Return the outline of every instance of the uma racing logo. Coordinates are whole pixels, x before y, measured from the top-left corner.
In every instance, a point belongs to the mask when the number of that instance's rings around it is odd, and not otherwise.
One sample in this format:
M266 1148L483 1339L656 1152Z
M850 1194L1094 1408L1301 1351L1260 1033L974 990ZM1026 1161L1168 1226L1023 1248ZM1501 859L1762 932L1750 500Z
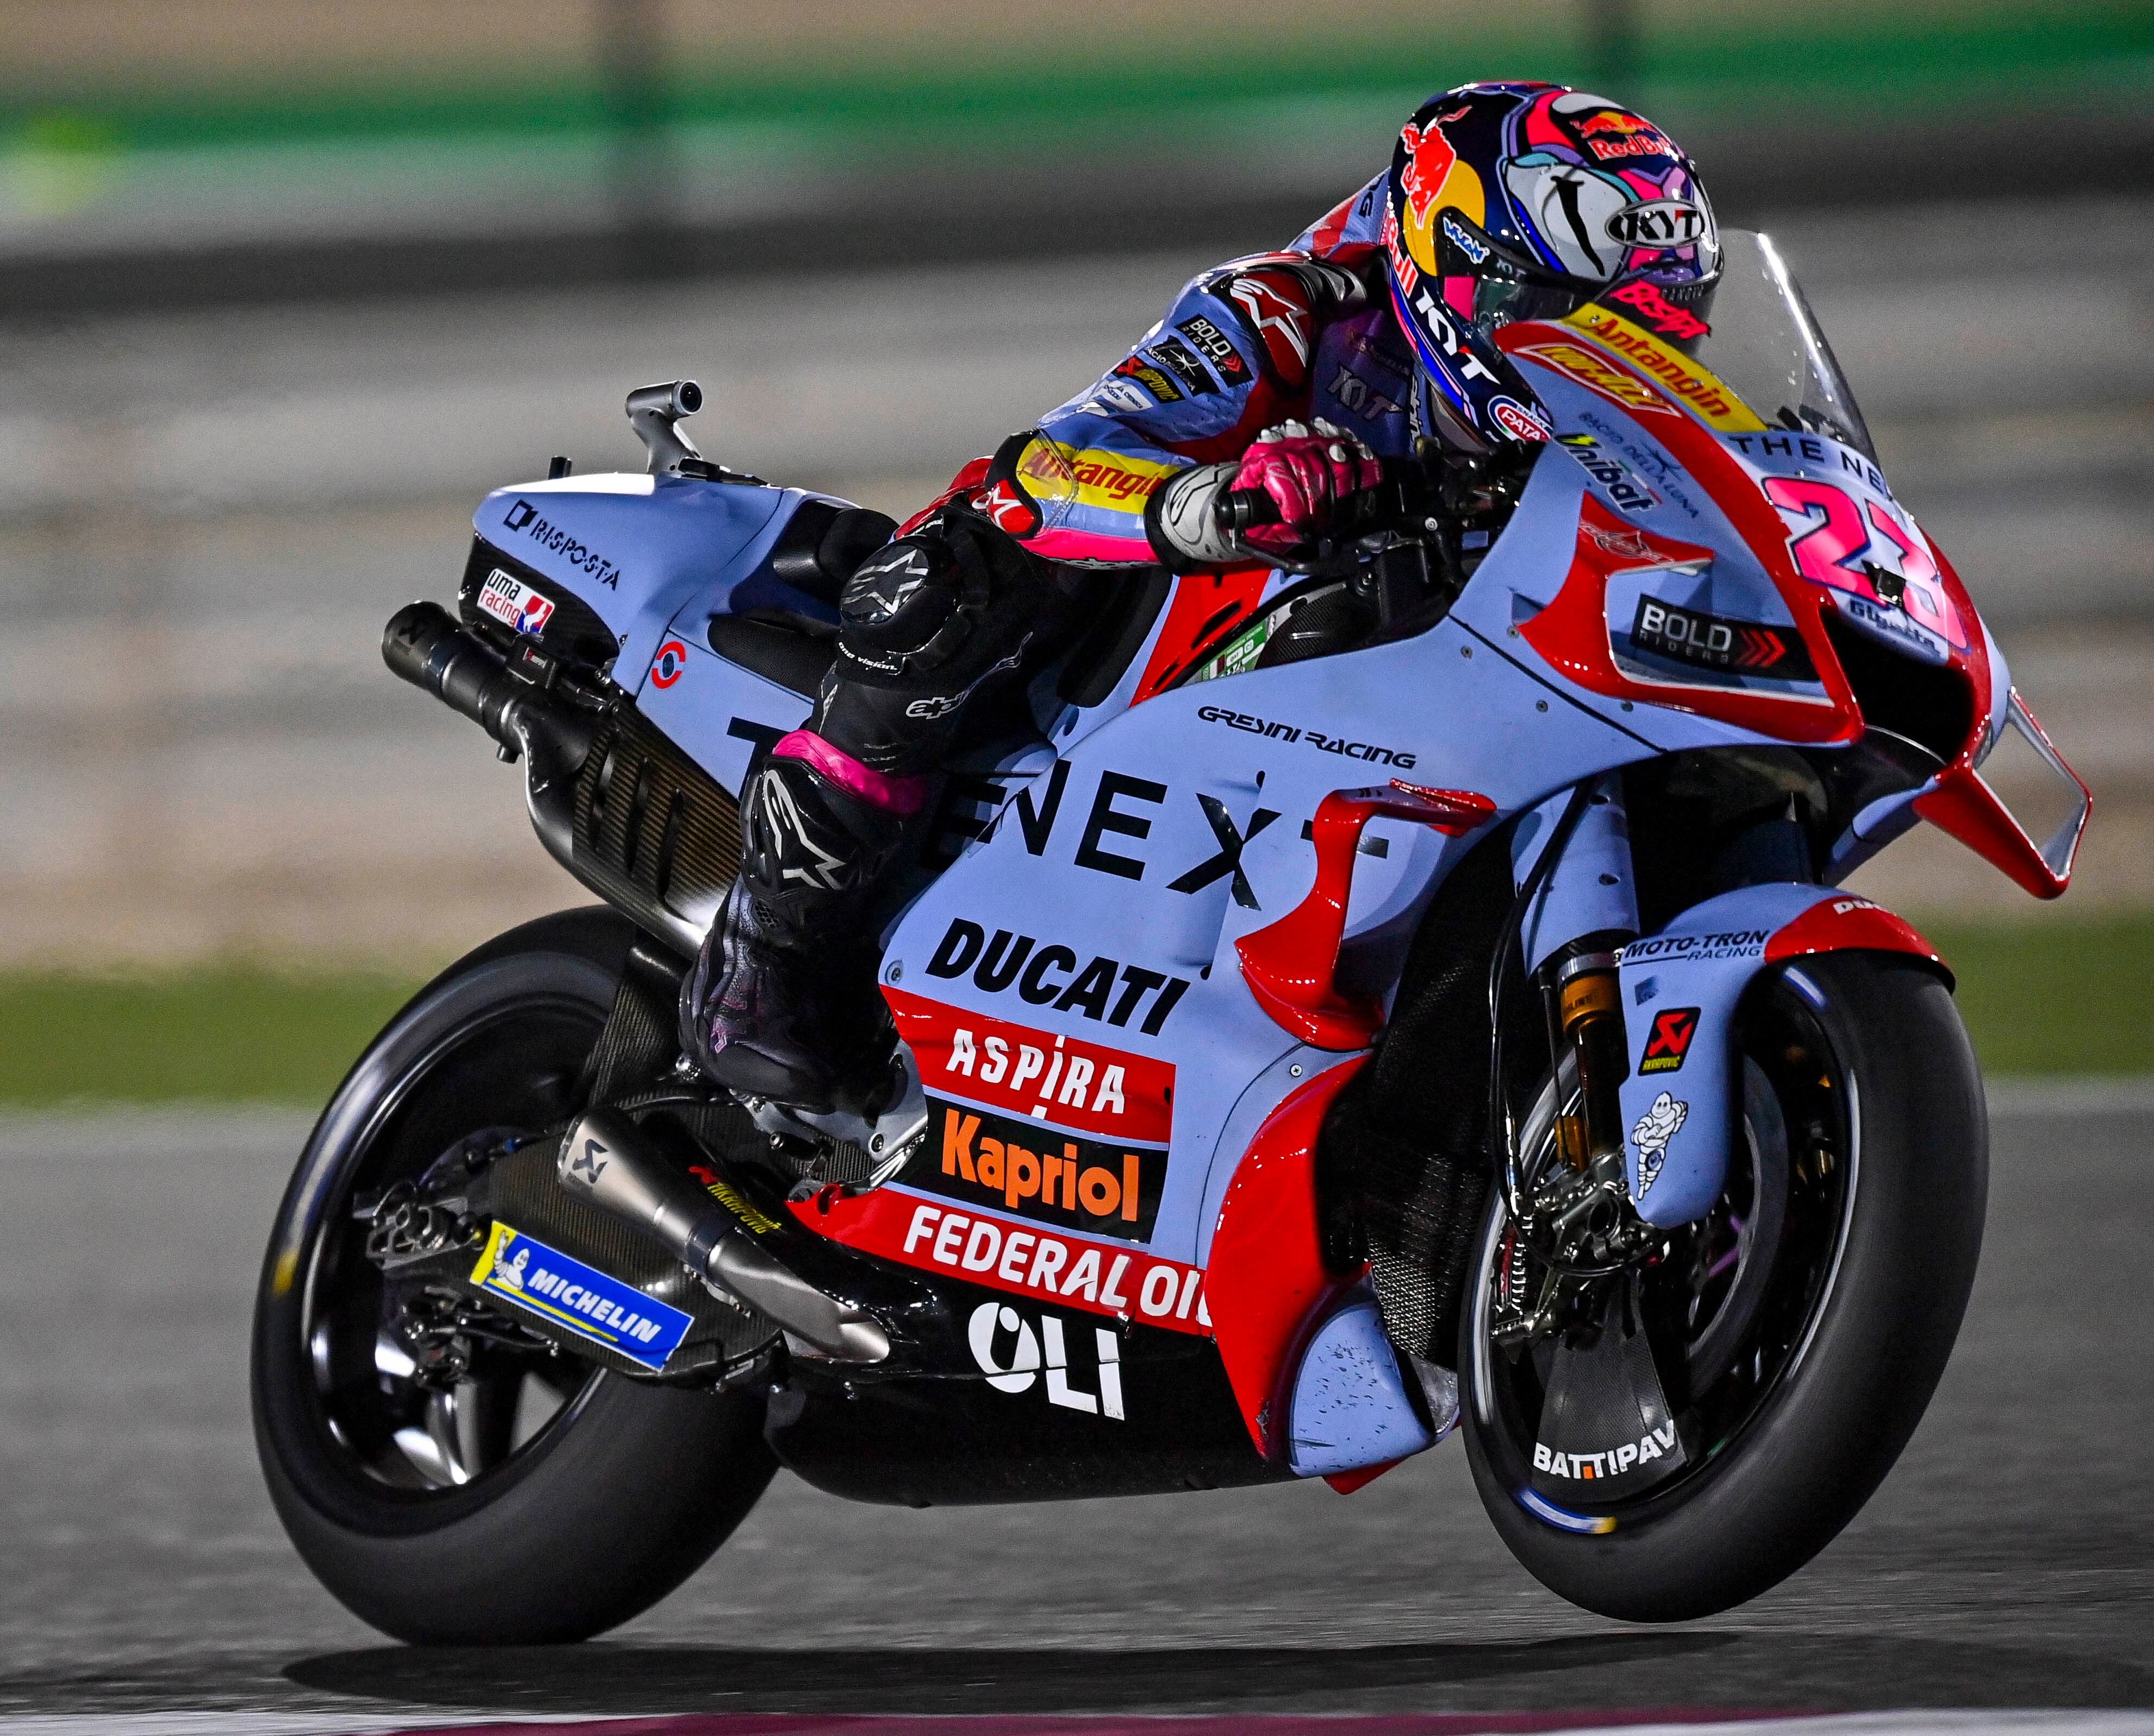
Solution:
M479 588L475 601L478 610L521 634L535 636L542 633L555 609L554 601L500 568L494 568Z

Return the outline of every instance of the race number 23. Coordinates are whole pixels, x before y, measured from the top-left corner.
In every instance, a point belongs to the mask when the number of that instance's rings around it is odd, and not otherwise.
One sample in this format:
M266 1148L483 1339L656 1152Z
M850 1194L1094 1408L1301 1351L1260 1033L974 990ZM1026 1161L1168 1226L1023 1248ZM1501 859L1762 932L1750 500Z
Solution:
M1872 499L1861 506L1847 491L1835 484L1806 477L1766 477L1764 485L1768 498L1789 520L1790 553L1800 573L1809 581L1883 604L1866 568L1874 549L1904 582L1901 605L1912 620L1963 651L1968 643L1957 610L1945 594L1937 569L1919 530L1901 527L1890 510Z

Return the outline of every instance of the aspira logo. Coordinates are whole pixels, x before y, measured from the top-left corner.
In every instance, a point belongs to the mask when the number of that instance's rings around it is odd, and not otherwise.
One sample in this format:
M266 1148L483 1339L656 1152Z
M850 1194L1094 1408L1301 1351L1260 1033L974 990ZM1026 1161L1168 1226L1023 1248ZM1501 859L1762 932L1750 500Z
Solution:
M968 1319L967 1342L975 1362L987 1376L987 1384L1002 1393L1023 1394L1043 1382L1046 1402L1050 1405L1118 1422L1125 1420L1116 1335L1105 1328L1092 1328L1090 1368L1073 1370L1069 1350L1070 1337L1082 1340L1084 1327L1066 1335L1064 1320L1051 1314L1042 1314L1037 1328L1009 1305L992 1300L980 1305ZM1089 1376L1091 1387L1076 1384Z

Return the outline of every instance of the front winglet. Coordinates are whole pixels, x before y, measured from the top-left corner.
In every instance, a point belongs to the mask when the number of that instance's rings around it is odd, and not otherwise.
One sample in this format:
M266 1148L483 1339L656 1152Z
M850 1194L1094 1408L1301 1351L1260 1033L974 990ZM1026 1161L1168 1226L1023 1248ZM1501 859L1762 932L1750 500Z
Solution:
M1304 1043L1327 1050L1348 1051L1365 1048L1382 1021L1381 1004L1373 998L1340 993L1335 978L1360 835L1368 821L1379 817L1417 821L1454 837L1475 830L1496 814L1495 803L1477 793L1432 789L1394 780L1387 786L1330 793L1319 804L1312 825L1317 865L1314 886L1304 900L1279 920L1235 942L1244 979L1258 1003L1274 1021Z

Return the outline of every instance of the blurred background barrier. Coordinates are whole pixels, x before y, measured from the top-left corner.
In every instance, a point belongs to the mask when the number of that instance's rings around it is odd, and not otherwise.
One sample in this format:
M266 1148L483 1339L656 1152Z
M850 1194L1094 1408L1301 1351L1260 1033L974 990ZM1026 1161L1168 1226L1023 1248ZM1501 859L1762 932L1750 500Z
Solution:
M1534 0L1495 10L1454 0L1373 0L1353 8L1192 0L1011 9L977 0L804 0L781 11L710 0L356 0L321 9L238 0L0 0L0 1098L318 1097L385 1012L442 962L516 919L584 898L530 838L518 784L474 731L386 677L375 647L390 609L454 588L477 496L571 454L580 470L641 467L619 405L629 385L691 373L710 393L697 437L725 462L903 513L962 463L1092 380L1197 268L1285 240L1385 163L1397 123L1430 89L1478 75L1587 82L1660 118L1701 156L1723 221L1777 235L1855 380L1895 485L1966 576L2036 710L2098 794L2080 884L2061 907L2039 907L1941 835L1911 838L1857 883L1947 937L1985 1054L2007 1070L2154 1070L2141 986L2154 960L2154 12L2141 6Z

